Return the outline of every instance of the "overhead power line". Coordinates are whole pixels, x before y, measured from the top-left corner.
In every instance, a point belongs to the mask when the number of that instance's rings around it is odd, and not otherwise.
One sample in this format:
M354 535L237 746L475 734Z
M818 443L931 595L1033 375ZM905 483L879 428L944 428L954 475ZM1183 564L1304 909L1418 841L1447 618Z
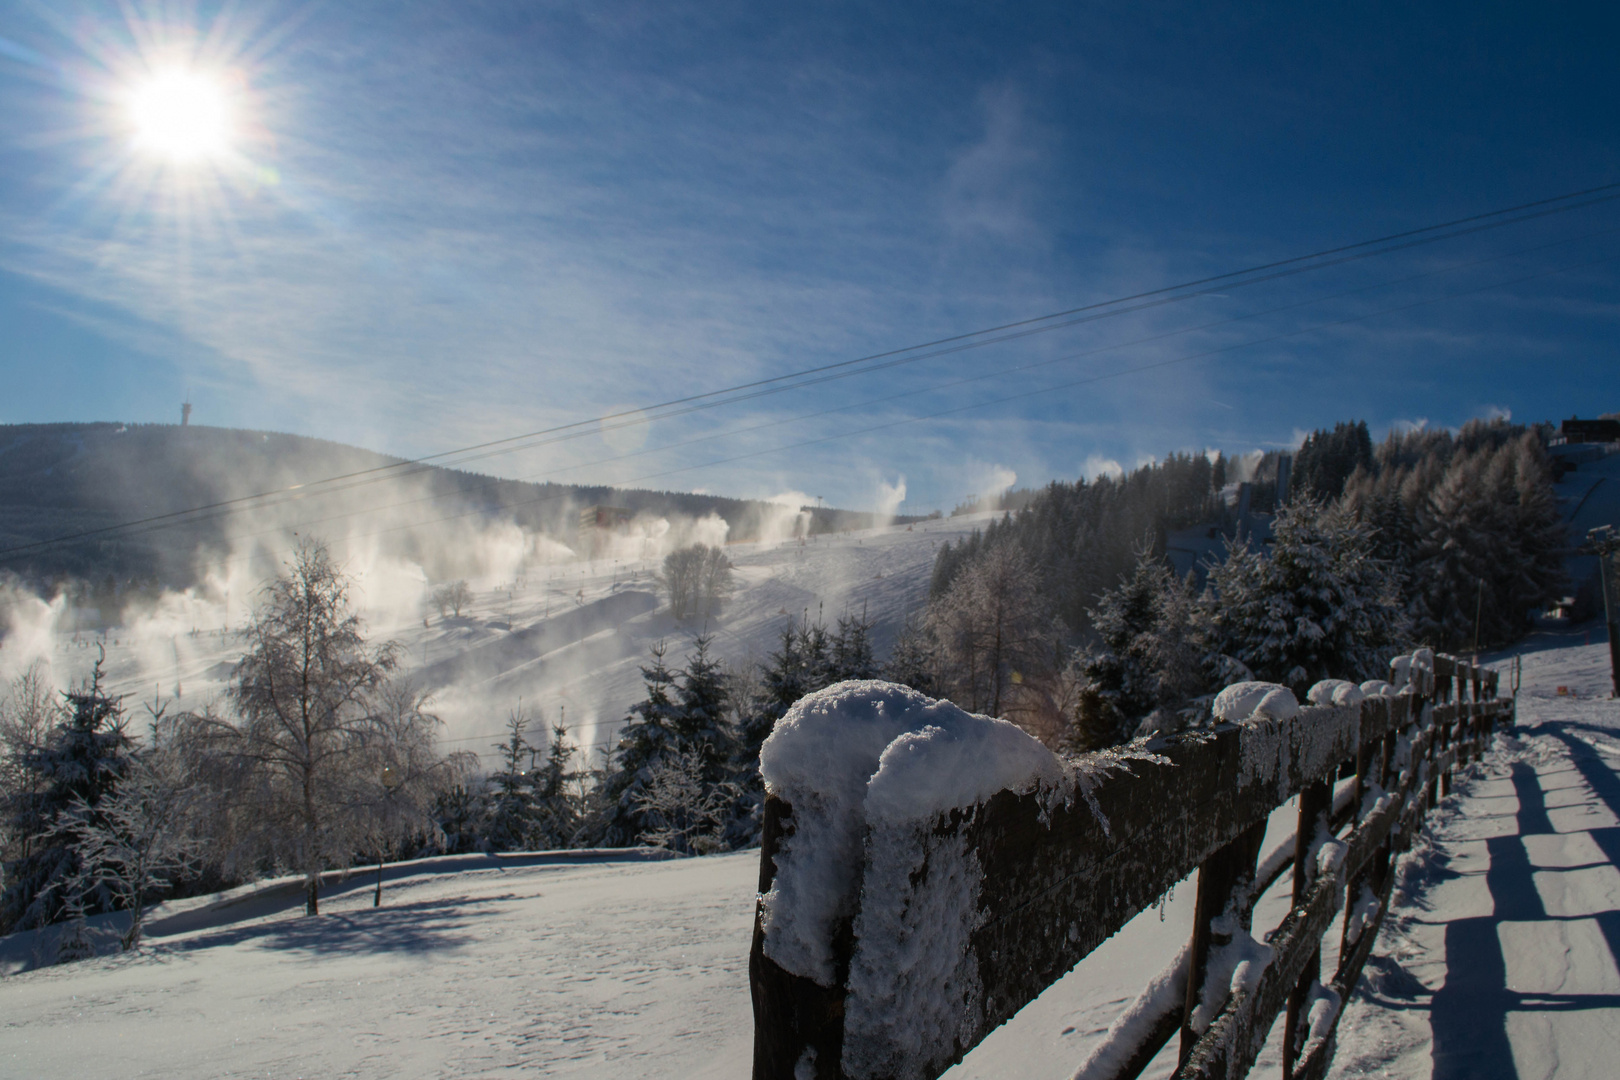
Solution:
M1073 379L1029 390L980 400L965 405L915 415L712 460L645 473L631 478L625 483L640 483L713 467L824 444L1028 398L1193 362L1423 307L1614 261L1617 256L1607 256L1539 271L1440 296L1424 299L1157 361ZM566 496L553 494L504 503L498 507L480 506L454 513L411 521L362 533L350 539L374 538L428 525L442 524L487 514L494 510L510 510L552 502ZM348 511L296 523L299 530L390 508L386 506L364 511ZM280 526L231 538L239 540L284 532ZM1174 336L1173 332L1146 340ZM1025 366L1038 367L1054 360ZM428 500L417 499L396 505Z
M1573 243L1614 235L1619 229L1608 229L1500 253L1394 279L1390 279L1216 320L994 370L843 405L615 455L572 464L525 477L494 479L448 493L429 493L391 502L347 509L341 513L300 523L299 527L412 506L452 496L464 498L511 483L533 482L543 476L554 483L558 474L615 463L730 438L872 406L1018 374L1141 345L1152 344L1331 301L1434 278ZM240 534L231 539L246 539L283 531L279 526L257 532ZM480 512L504 509L507 504L485 505ZM554 501L567 496L550 494L534 502ZM349 485L327 490L328 495L350 490ZM354 486L371 482L360 479Z
M185 524L204 515L266 500L305 497L321 487L370 477L392 479L437 466L431 464L458 457L461 463L548 442L589 433L591 427L617 421L630 426L821 383L1015 339L1210 294L1210 286L1241 287L1429 243L1441 241L1620 199L1620 182L1616 182L1231 271L916 344L673 399L638 409L631 409L301 483L44 539L0 550L0 557L18 555L73 541L167 523Z

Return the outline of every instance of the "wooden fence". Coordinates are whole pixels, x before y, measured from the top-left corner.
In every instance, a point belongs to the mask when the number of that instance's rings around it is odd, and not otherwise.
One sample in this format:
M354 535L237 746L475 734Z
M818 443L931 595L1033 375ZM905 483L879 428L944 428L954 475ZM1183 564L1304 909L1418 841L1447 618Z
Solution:
M825 947L833 959L831 986L785 970L767 955L759 916L749 965L755 1018L754 1080L932 1080L1178 882L1198 869L1194 934L1176 963L1142 992L1086 1064L1085 1076L1121 1080L1136 1076L1172 1037L1180 1037L1179 1077L1241 1077L1250 1069L1278 1015L1285 1015L1284 1076L1322 1077L1330 1063L1340 1003L1349 998L1382 924L1393 885L1392 862L1417 836L1427 810L1449 791L1453 770L1482 754L1497 724L1513 724L1514 702L1496 698L1497 674L1441 655L1428 669L1391 671L1407 691L1343 706L1306 706L1293 719L1254 719L1176 735L1148 744L1153 755L1096 782L1088 799L1060 800L1005 790L974 806L941 814L926 828L877 843L870 827L847 909L828 926ZM878 849L885 859L920 867L901 880L898 903L943 922L966 918L968 981L933 987L917 987L918 970L872 962L889 943L861 941L855 932L862 897L873 892ZM760 883L762 896L772 888L778 854L794 834L793 807L772 795L765 804ZM1292 910L1261 944L1248 936L1253 901L1292 869ZM894 1001L895 1022L845 1031L852 970L860 971L865 999ZM968 913L950 911L960 885L929 866L963 850L982 873ZM1271 812L1298 794L1296 837L1262 862L1259 851ZM899 1011L911 1000L938 1000L943 994L951 1012L921 1044ZM1321 940L1341 910L1345 915L1336 971L1321 972ZM892 871L881 895L895 903Z

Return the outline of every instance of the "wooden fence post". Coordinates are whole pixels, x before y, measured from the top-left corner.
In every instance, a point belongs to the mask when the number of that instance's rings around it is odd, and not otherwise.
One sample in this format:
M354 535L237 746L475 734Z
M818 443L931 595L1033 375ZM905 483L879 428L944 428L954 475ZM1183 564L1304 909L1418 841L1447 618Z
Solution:
M755 1017L755 1035L752 1080L806 1080L806 1071L815 1080L838 1080L842 1075L840 1060L844 1028L845 982L853 942L847 919L835 929L833 945L838 968L834 987L823 987L808 978L786 971L765 955L762 921L757 910L749 964L752 1003ZM770 795L764 805L759 895L771 890L775 872L775 860L783 839L793 833L792 805Z
M1300 792L1294 857L1292 903L1296 910L1305 905L1312 883L1311 852L1319 833L1331 830L1329 823L1333 799L1332 785L1324 781L1309 785ZM1294 1065L1303 1046L1300 1018L1313 985L1320 979L1320 950L1319 946L1307 961L1305 967L1288 1000L1283 1041L1283 1077L1287 1080L1292 1077Z
M1240 925L1246 932L1251 924L1252 902L1251 888L1254 881L1260 846L1263 842L1267 821L1263 818L1232 841L1216 851L1199 868L1182 1028L1181 1059L1183 1063L1203 1032L1193 1029L1194 1015L1200 1004L1211 950L1229 943L1232 935L1217 932L1212 924L1230 910L1236 916Z

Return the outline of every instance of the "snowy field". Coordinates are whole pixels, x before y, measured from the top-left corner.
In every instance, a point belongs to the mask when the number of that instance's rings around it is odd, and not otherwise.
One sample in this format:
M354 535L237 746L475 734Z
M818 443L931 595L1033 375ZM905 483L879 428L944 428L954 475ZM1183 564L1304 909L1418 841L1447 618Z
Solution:
M482 1077L519 1069L567 1077L741 1077L748 1073L752 1026L746 972L758 855L744 854L664 862L466 856L390 867L382 907L372 908L372 876L363 871L332 889L319 919L302 918L296 888L275 882L158 909L149 945L136 954L30 970L51 945L30 934L0 939L0 1077ZM1402 863L1400 905L1344 1018L1334 1075L1346 1077L1602 1077L1620 1060L1620 875L1613 864L1620 840L1620 707L1608 699L1606 646L1540 637L1525 647L1519 734L1505 740L1431 819L1432 831ZM1146 911L949 1073L952 1078L1068 1078L1118 1011L1170 958L1189 932L1193 889L1184 882L1162 908ZM1258 905L1256 928L1275 925L1287 905L1281 886ZM1277 813L1266 850L1290 829L1290 809ZM1276 1030L1256 1074L1276 1072ZM1168 1075L1173 1047L1147 1073ZM1327 938L1324 961L1331 969L1338 927Z

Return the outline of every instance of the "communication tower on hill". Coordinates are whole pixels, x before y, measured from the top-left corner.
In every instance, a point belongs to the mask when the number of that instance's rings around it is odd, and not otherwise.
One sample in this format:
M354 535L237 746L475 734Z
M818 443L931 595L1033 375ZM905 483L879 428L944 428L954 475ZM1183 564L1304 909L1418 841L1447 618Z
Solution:
M189 426L189 422L193 407L189 399L183 402L181 410L181 427Z

